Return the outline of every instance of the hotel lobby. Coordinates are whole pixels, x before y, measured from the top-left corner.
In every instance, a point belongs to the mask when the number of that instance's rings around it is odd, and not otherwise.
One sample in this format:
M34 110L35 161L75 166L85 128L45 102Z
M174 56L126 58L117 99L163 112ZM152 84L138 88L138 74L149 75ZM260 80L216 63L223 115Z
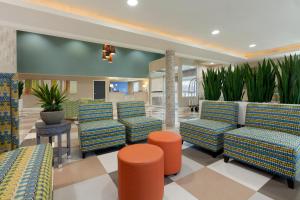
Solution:
M95 1L73 0L0 0L0 200L186 200L300 200L300 25L300 0L277 1L271 0L240 1L236 0L220 1L215 0L181 1L133 0Z

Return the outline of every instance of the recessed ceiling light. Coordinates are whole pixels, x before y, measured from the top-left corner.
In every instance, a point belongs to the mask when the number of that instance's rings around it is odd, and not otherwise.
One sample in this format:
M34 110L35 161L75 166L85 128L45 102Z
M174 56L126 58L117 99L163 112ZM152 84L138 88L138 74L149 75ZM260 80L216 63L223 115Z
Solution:
M132 7L137 6L138 2L138 0L127 0L127 4Z
M210 33L213 35L218 35L220 32L220 30L214 30Z
M251 44L250 43L249 48L253 48L256 47L256 44Z

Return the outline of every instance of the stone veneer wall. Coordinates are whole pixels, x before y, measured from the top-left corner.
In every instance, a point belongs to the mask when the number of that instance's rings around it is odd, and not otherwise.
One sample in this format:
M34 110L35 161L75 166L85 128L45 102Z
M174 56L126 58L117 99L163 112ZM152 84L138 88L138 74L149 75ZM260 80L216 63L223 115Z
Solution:
M0 26L0 72L3 73L16 73L16 47L16 30L13 29L8 27Z

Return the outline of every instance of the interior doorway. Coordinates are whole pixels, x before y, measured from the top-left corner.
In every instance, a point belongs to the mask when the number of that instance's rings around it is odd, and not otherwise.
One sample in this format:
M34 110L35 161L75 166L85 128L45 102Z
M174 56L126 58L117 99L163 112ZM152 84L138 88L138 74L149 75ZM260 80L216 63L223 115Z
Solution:
M94 99L105 99L106 95L105 97L105 81L94 81Z

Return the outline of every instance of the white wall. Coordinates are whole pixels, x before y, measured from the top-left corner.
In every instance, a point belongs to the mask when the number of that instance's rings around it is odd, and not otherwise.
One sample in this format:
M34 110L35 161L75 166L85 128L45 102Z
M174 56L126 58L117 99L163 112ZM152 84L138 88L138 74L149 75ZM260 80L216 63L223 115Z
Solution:
M68 98L74 100L82 98L86 98L93 99L93 80L106 81L106 97L105 101L114 103L122 101L144 101L147 105L148 101L148 91L143 91L126 95L126 94L115 92L109 92L109 84L110 80L108 78L100 77L84 77L62 76L54 76L40 75L24 74L20 74L19 77L22 80L66 80L77 81L77 94L68 94ZM32 95L27 95L23 94L22 98L23 100L24 108L39 107L37 99ZM140 88L144 84L148 84L148 79L140 81ZM116 78L114 81L118 81ZM129 81L130 79L126 80Z
M0 26L0 73L17 73L16 56L16 30L14 30L14 29L2 26Z

